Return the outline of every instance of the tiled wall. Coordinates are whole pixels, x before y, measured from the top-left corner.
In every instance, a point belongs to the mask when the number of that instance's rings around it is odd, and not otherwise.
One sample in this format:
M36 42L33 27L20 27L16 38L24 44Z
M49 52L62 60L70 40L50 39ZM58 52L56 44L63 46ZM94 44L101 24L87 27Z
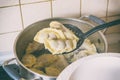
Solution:
M113 16L120 15L120 0L0 0L0 52L3 51L11 51L13 48L13 44L16 37L19 33L19 32L32 23L37 21L40 20L47 18L56 17L70 17L77 18L81 16L86 15L92 14L99 17L105 17L105 18L109 16Z

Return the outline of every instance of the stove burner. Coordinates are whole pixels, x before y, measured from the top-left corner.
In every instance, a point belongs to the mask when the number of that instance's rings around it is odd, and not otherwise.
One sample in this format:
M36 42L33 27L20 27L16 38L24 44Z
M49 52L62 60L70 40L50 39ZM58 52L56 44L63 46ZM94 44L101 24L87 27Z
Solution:
M3 80L13 80L4 70L1 65L0 68L0 79ZM14 65L16 64L11 64L11 66Z

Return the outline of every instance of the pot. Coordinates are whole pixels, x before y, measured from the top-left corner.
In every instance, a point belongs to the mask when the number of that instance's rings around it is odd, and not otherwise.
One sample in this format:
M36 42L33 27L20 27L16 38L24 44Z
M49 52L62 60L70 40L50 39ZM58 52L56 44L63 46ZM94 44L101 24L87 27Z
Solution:
M83 20L70 18L50 18L48 19L47 19L40 21L34 23L30 25L21 32L18 36L15 42L14 49L15 59L17 62L18 68L19 66L19 72L21 73L17 73L5 65L8 65L10 61L15 60L13 59L9 60L4 63L3 66L3 67L8 74L13 78L16 80L24 79L31 80L56 80L56 77L52 76L41 75L37 73L32 71L26 67L22 64L21 59L25 53L25 50L28 44L33 41L33 39L37 32L42 29L49 26L49 23L52 21L58 21L63 24L71 24L79 28L84 32L85 32L92 28L93 27L95 26ZM91 41L92 42L94 43L97 49L98 53L102 53L107 51L107 43L105 37L102 33L102 32L99 31L88 37ZM96 17L94 16L89 16L86 18L92 19L92 20L101 24L105 23L104 22ZM81 19L83 18L82 16Z

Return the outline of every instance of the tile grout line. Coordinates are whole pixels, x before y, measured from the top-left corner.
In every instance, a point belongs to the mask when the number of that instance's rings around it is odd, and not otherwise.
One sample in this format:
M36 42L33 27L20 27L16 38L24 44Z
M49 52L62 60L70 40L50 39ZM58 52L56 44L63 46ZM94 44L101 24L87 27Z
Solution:
M19 4L15 4L17 5L14 5L2 6L0 8L4 8L9 7L19 6Z
M8 32L0 33L0 35L2 35L10 33L21 32L23 30L17 30L15 31Z
M109 0L107 0L107 4L106 13L106 20L107 22L108 14L109 4Z
M38 2L23 3L21 5L36 4L37 3L49 2L50 0L46 0L46 1L38 1ZM1 6L0 8L6 8L6 7L14 7L14 6L20 6L20 3L19 4L15 4L15 5ZM19 1L20 2L20 0ZM52 1L52 0L51 0Z
M19 3L20 13L22 25L22 29L24 29L24 23L22 11L21 4L21 0L19 0Z
M82 15L82 0L80 0L80 18Z
M53 18L53 4L52 0L50 0L50 4L51 12L51 18Z
M51 0L47 0L45 1L41 1L35 2L25 3L21 3L21 5L23 5L34 4L46 2L52 1Z
M109 0L107 0L107 4L106 11L106 18L105 19L107 23L108 20L108 10L109 4ZM106 35L106 33L108 30L108 28L106 28L104 32L104 35Z

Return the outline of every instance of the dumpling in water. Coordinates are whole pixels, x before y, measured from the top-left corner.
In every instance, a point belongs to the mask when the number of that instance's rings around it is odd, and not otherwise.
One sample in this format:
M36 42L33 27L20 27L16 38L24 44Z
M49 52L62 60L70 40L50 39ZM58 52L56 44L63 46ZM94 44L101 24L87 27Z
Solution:
M32 67L36 62L36 57L30 54L25 54L22 58L22 60L21 60L23 64L27 67Z
M45 73L41 70L39 70L35 68L31 68L29 69L35 72L40 74L44 74L45 76Z
M34 67L39 68L45 67L48 66L56 61L58 57L57 56L57 55L48 54L44 54L42 55L37 58L37 62L34 66Z
M57 61L56 61L52 64L49 66L54 67L55 67L61 71L66 67L69 65L69 64L63 55L58 55L58 57Z
M46 74L50 76L58 76L59 75L61 71L55 67L49 66L51 67L46 67L45 70Z
M43 44L39 44L38 42L34 41L31 43L29 43L26 49L26 54L29 54L37 50L39 50L43 48Z
M47 75L54 76L58 76L63 69L69 65L64 56L63 55L59 55L57 61L56 61L50 65L50 66L45 68L45 71Z

